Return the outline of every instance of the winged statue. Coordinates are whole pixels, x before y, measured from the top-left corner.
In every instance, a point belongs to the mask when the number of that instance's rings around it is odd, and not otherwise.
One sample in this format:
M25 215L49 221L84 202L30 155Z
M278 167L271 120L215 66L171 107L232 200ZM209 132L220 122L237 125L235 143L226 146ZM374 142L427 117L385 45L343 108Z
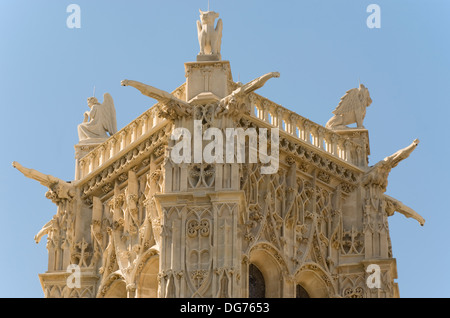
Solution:
M89 141L89 139L107 138L117 132L116 111L112 97L109 93L105 93L103 103L99 103L97 97L90 97L87 101L90 111L85 112L83 122L78 127L79 141Z
M223 25L222 19L218 20L216 27L214 27L215 19L219 17L218 13L211 11L204 12L200 9L200 21L197 21L197 25L198 37L200 47L200 51L199 55L219 55L221 50L221 44Z
M341 100L335 110L332 112L335 116L330 119L326 124L326 128L333 129L342 129L349 128L345 125L349 125L355 123L357 124L357 128L364 128L363 123L366 113L366 108L370 106L372 102L368 89L361 83L358 88L354 88L347 91L345 95L341 99Z

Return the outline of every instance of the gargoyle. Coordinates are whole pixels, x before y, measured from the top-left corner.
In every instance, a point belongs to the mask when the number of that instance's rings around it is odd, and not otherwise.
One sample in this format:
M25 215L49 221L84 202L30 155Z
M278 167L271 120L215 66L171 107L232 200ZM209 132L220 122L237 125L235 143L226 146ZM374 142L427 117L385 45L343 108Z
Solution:
M57 222L56 217L55 215L50 221L45 224L39 232L35 235L34 239L37 244L39 243L43 236L47 235L51 231L54 226L54 223Z
M75 195L75 191L73 185L60 179L50 175L46 175L36 170L24 167L19 163L14 161L12 165L27 177L37 181L42 185L49 189L46 194L47 198L52 200L57 205L65 199L71 201ZM36 243L39 243L41 239L44 235L50 234L51 231L56 231L59 226L60 219L61 213L58 205L58 211L56 215L50 221L45 224L39 232L35 235L34 239Z
M367 199L372 203L374 207L377 207L380 201L384 204L385 210L388 216L392 216L395 212L399 212L409 218L414 218L422 225L424 224L425 220L416 212L399 201L383 193L386 191L388 183L388 177L391 169L397 166L400 162L408 157L412 153L419 143L419 139L415 139L411 145L398 151L392 155L387 157L368 169L362 178L362 185L366 191Z
M390 172L392 168L396 167L401 161L409 157L409 156L419 144L419 140L415 139L411 145L398 151L392 155L387 157L368 169L362 180L364 186L370 184L379 186L383 192L385 192L388 184L388 177Z
M272 78L280 78L280 72L271 72L259 77L248 83L239 87L230 94L219 101L218 108L216 114L219 116L225 114L235 115L239 114L241 110L240 106L244 97L258 89L263 87L268 80Z
M55 196L58 200L63 199L71 199L75 196L75 191L73 185L60 179L50 175L46 175L36 170L23 167L22 165L15 161L11 164L17 169L27 177L35 180L49 189L49 191L46 195L47 197L53 199Z
M402 214L408 218L412 218L416 220L420 223L421 226L423 226L425 222L424 218L415 211L401 202L385 194L384 197L386 205L385 209L388 215L388 216L392 216L395 212L398 212Z
M358 128L364 128L363 123L366 113L366 108L370 106L372 102L368 89L361 83L358 88L354 88L346 92L346 93L341 99L341 100L336 108L332 113L336 115L330 119L326 124L326 128L333 129L344 129L349 128L345 125L356 123Z
M192 111L190 104L182 100L177 98L171 94L167 92L145 84L136 81L128 80L124 80L120 82L122 86L129 86L133 87L137 89L144 95L155 99L162 104L158 107L158 116L168 119L174 120L181 117L190 116Z

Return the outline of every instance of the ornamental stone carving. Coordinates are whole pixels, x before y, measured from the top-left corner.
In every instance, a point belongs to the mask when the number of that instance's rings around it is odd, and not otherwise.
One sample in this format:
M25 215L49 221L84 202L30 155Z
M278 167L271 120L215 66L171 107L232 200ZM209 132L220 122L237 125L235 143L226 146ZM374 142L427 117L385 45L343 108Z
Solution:
M67 181L12 163L22 174L39 182L48 189L46 195L57 207L57 212L34 237L37 244L47 235L48 270L40 276L45 297L173 297L239 298L257 295L268 297L398 297L397 272L390 239L388 217L398 212L423 224L424 218L400 201L385 194L390 171L417 149L418 140L372 166L367 162L370 151L368 132L362 126L366 109L371 103L370 93L363 85L347 92L334 112L335 116L323 127L256 93L268 80L281 76L278 72L268 73L246 84L233 82L230 63L220 57L222 22L215 12L202 12L198 27L200 50L197 61L185 63L186 82L170 93L136 81L124 80L121 85L133 87L158 102L119 131L114 127L112 98L106 94L103 104L90 100L91 111L79 129L81 145L76 145L75 180ZM225 160L178 162L171 154L175 147L174 130L184 129L189 151L193 149L196 126L205 129L215 128L222 133L230 129L256 131L256 144L244 143L245 159L238 163L234 140ZM277 149L277 170L264 174L261 169L267 163L249 160L252 148ZM369 264L378 266L381 286L374 289L367 284ZM67 284L68 268L77 268L82 276L80 286L72 288ZM215 141L201 136L197 143L202 154ZM270 131L270 136L279 135L278 139L262 138L262 131ZM217 145L213 150L225 152L226 144ZM186 158L195 159L193 150ZM358 124L353 130L345 125ZM98 143L88 144L93 137Z

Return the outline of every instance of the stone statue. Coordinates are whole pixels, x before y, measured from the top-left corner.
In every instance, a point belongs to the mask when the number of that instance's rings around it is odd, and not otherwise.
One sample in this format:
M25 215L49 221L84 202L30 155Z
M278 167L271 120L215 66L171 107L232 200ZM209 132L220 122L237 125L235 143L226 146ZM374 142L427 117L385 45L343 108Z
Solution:
M165 91L156 88L149 85L144 84L140 82L129 80L122 80L121 83L122 86L129 86L133 87L137 89L144 95L155 99L161 103L158 110L158 116L168 119L174 120L180 117L186 116L190 116L192 111L190 104L180 99Z
M117 130L116 113L113 100L109 93L104 93L104 101L101 105L95 97L91 97L87 100L90 111L84 112L84 121L78 127L79 142L89 142L90 139L104 139L109 137L107 133L111 135L115 134Z
M219 19L215 28L214 27L215 19L219 17L218 13L211 11L204 12L200 9L200 20L202 21L197 21L198 34L198 38L200 46L200 56L205 55L215 55L220 56L221 46L221 42L223 26L222 19Z
M347 129L346 125L356 123L358 128L364 128L363 123L364 118L366 114L366 107L370 106L372 102L368 89L361 83L358 88L354 88L346 92L346 93L341 99L341 100L336 108L332 113L336 115L330 119L326 124L326 128L333 129Z

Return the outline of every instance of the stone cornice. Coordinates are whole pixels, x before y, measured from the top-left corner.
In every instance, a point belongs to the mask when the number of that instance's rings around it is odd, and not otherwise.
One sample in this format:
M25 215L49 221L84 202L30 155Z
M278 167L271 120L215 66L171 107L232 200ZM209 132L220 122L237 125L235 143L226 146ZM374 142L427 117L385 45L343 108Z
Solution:
M102 167L108 162L115 161L115 157L119 156L130 149L130 147L135 147L144 138L153 132L155 127L157 127L163 123L167 124L165 119L156 116L156 111L160 104L161 103L157 103L138 117L102 143L97 146L81 158L78 159L76 171L77 171L76 181L80 184L84 184L88 178L89 180L94 172L99 170L97 168ZM186 84L184 83L172 92L173 95L182 98L185 93L185 88Z
M280 130L280 151L283 151L302 161L305 161L319 169L324 171L343 181L354 184L358 181L360 175L364 173L364 170L329 153L308 143L303 140L292 135L284 131ZM242 117L260 127L269 128L267 129L274 128L269 124L252 116L245 115ZM334 166L330 164L334 162ZM289 147L293 145L295 147Z
M280 134L284 132L296 139L303 141L303 143L312 146L316 149L324 150L324 143L330 148L324 152L332 154L332 156L339 159L343 162L349 163L354 166L359 166L363 167L366 164L364 155L368 155L369 150L364 149L362 145L352 140L346 136L342 136L339 132L324 127L262 96L251 92L250 97L252 107L249 111L250 115L244 114L246 118L256 119L260 122L267 123L266 127L279 128ZM348 129L353 133L358 131L368 133L366 129ZM355 156L355 152L360 153L361 159Z
M113 189L112 181L119 177L125 173L139 162L148 158L151 153L157 151L159 155L162 150L161 147L167 144L166 137L172 124L168 121L163 121L137 140L111 158L102 165L98 167L77 183L77 186L81 188L82 192L82 196L90 196L96 191L101 188L105 194ZM125 180L128 176L124 176Z

